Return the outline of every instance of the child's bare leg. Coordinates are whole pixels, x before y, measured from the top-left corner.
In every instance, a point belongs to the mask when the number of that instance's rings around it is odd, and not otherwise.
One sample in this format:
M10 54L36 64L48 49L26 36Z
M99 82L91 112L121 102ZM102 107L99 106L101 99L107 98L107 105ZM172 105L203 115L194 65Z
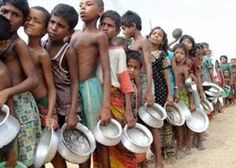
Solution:
M180 126L178 127L177 128L177 135L178 133L177 138L178 136L177 141L177 154L176 158L179 159L183 158L184 156L184 126Z
M109 158L109 154L108 147L105 146L101 144L97 144L97 146L99 161L101 162L102 168L109 168L110 166Z
M150 128L151 131L153 135L154 152L155 156L155 164L157 168L163 168L163 162L161 152L161 137L159 129L155 128Z
M9 145L7 148L8 148L6 160L6 166L9 167L15 167L16 165L17 159L17 155L15 149L14 151L14 146L15 144L13 143L16 143L16 140L10 144Z
M193 140L193 136L194 134L191 130L187 129L187 133L186 146L186 153L189 154L191 153L192 144Z
M201 133L197 133L196 135L198 142L198 144L197 149L200 150L205 150L205 147L203 146L202 139L203 134Z
M66 163L64 159L65 158L61 158L63 157L57 152L55 156L51 162L54 167L55 168L59 167L58 168L60 167L61 168L66 168L67 166L66 167Z

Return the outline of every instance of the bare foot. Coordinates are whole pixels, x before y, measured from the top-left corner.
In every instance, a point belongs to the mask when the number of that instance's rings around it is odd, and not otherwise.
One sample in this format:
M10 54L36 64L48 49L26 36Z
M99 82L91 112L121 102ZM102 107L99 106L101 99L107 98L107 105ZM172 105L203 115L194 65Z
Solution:
M176 158L177 160L182 159L185 155L184 149L178 149L177 151Z
M201 150L205 150L206 149L202 143L200 142L198 145L197 149L201 151Z
M171 157L165 160L166 164L167 164L171 165L175 163L175 158L173 157Z
M185 155L190 155L191 153L191 148L186 148L185 153L187 154Z

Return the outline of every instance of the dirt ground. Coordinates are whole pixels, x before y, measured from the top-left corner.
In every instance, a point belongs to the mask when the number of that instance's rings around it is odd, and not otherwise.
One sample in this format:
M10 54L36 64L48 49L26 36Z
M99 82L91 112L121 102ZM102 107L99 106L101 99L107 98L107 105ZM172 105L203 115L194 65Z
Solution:
M207 131L208 136L206 141L204 141L204 145L206 149L202 151L198 151L197 149L193 148L192 150L192 154L186 156L180 160L178 160L172 165L166 165L165 163L165 168L236 168L236 105L224 108L224 113L220 113L214 116L214 119L210 121L209 127ZM77 165L68 164L68 168L78 168ZM148 167L153 168L155 167L152 164ZM53 168L49 165L47 165L46 168Z

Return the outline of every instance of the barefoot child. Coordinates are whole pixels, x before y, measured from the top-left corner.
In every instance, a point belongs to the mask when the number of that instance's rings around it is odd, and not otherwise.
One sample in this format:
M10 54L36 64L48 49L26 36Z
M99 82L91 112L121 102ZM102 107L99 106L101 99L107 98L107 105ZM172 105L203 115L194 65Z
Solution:
M186 44L180 43L174 47L174 61L176 66L175 71L176 91L175 95L176 101L182 100L190 109L192 112L194 108L193 103L193 99L191 98L190 100L190 95L192 98L192 96L187 90L185 86L185 81L190 75L189 71L189 67L186 62L187 58L187 49L185 45ZM177 145L178 149L177 150L177 159L183 158L185 150L189 153L191 149L193 134L191 130L190 130L184 125L185 126L181 126L177 127L177 135L178 133ZM186 131L187 133L185 137L185 135Z
M12 87L4 89L0 93L0 107L4 104L9 97L13 96L14 102L14 106L17 118L21 124L20 131L17 136L18 150L18 160L24 163L28 167L33 167L34 158L33 158L35 149L41 133L41 127L38 109L35 101L32 95L29 91L35 87L38 83L38 79L36 75L35 68L32 60L27 46L23 40L18 36L17 31L23 24L28 15L29 11L29 7L27 1L23 0L13 1L15 0L3 0L0 5L0 13L4 16L10 21L11 27L11 34L10 45L4 53L2 59L6 66L8 67L10 76L12 83Z
M148 36L148 40L150 44L151 52L151 57L150 55L152 65L153 77L154 84L155 102L159 104L163 107L166 103L170 105L173 103L173 97L171 91L168 68L170 67L170 62L167 56L167 35L163 29L159 27L154 27L151 31ZM156 167L161 168L163 167L162 155L161 154L162 148L165 157L169 163L173 163L176 151L174 140L174 135L172 126L168 122L164 122L163 126L160 130L156 128L150 128L153 134L154 140L154 146L153 144L154 150Z
M17 159L17 153L15 149L14 151L14 144L16 144L16 141L14 140L9 144L0 149L0 161L6 161L6 167L15 167L15 166ZM1 54L6 50L7 46L7 40L9 40L10 36L10 32L11 26L9 22L4 16L0 15L0 52ZM0 62L0 91L7 88L11 86L11 82L9 76L9 72L7 68L3 62L1 61ZM9 106L11 115L15 116L12 98L8 98L7 102L5 103ZM0 58L1 59L1 55Z
M75 9L71 6L64 4L59 4L54 7L51 13L51 17L48 24L47 30L49 39L45 44L45 47L49 53L51 60L52 69L54 77L55 84L57 92L56 107L56 112L58 116L58 122L61 127L66 121L68 129L73 129L76 125L78 121L77 114L81 111L80 104L80 100L78 97L78 87L79 85L77 75L77 60L73 50L67 42L64 42L64 39L71 36L78 21L78 14ZM63 158L58 154L57 154L52 162L54 167L58 167L63 168L67 166Z
M113 118L117 120L123 125L128 124L129 127L133 127L135 124L135 120L132 112L131 105L131 96L134 91L132 85L127 68L126 59L126 55L124 50L122 46L113 46L113 39L119 34L120 30L120 23L121 19L120 15L116 12L111 10L107 10L109 11L104 12L100 19L100 23L99 25L100 29L106 33L108 37L109 45L109 55L111 74L111 97L110 101L111 105L111 114ZM109 147L109 157L110 167L118 167L122 168L131 167L136 167L137 165L136 159L134 154L126 149L120 145ZM97 70L97 75L102 82L102 71L100 65Z
M111 83L109 63L108 50L108 42L107 35L102 31L97 29L96 25L99 18L102 14L104 9L104 4L102 0L80 0L80 16L84 24L83 29L75 32L71 38L71 45L75 52L77 58L78 72L78 76L80 83L80 92L82 97L83 103L83 110L82 114L83 118L83 121L88 128L93 131L99 119L101 120L101 124L106 124L110 121L111 117L110 110L110 89ZM104 168L110 165L107 162L106 148L101 145L98 145L97 149L101 158L100 160L103 167ZM100 81L96 76L96 71L99 61L101 65L102 71L103 86ZM89 167L90 164L89 161L79 166L85 167Z
M54 84L52 71L51 68L51 62L50 57L47 51L42 47L41 42L41 38L45 35L48 22L50 18L50 15L47 10L42 7L36 6L37 7L32 7L25 23L24 28L25 32L28 36L28 45L31 56L33 59L36 70L37 75L39 78L39 82L36 88L31 91L35 98L40 112L41 122L43 127L50 127L49 122L53 116L54 109L56 98L56 89ZM54 113L54 118L56 121L57 117ZM47 118L48 122L45 122Z

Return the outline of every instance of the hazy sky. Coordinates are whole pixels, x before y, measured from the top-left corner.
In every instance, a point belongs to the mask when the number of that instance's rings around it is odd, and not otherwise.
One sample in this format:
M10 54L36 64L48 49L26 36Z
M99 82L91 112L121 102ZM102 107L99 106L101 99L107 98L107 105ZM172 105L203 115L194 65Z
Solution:
M236 33L236 0L104 0L105 5L105 9L115 9L122 15L125 11L130 10L137 12L141 16L143 23L143 28L142 33L145 35L149 33L151 27L160 26L168 33L168 38L170 42L172 39L171 32L172 34L173 29L178 27L182 28L184 34L188 34L194 37L196 42L208 42L213 52L213 55L218 58L220 55L225 54L232 58L232 57L236 57L236 49L235 45ZM79 0L28 0L31 6L40 5L46 8L50 11L56 4L61 3L67 3L73 6L78 10ZM77 28L82 28L82 23L80 20Z

